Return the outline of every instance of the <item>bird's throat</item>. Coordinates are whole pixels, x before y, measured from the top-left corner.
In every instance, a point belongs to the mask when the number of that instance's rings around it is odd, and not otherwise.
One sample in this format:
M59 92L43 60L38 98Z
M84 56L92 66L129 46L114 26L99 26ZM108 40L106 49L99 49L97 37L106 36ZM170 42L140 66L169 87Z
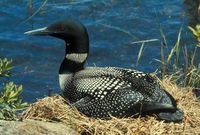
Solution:
M65 74L70 72L73 73L77 72L83 69L84 68L84 64L87 58L87 55L89 54L85 53L69 53L71 54L66 54L66 55L61 65L59 70L59 74Z

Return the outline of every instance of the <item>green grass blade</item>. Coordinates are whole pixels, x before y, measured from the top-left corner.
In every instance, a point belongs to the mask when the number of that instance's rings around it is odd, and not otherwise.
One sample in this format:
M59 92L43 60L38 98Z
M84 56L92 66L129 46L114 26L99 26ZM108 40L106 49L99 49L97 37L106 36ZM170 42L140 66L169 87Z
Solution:
M143 52L143 47L144 49L145 42L143 42L140 48L137 58L136 67L138 65Z
M175 63L178 68L180 54L180 46L181 34L182 28L180 28L178 35L177 41L175 45L175 49L176 59Z
M197 48L196 46L195 49L193 53L192 52L191 63L190 63L193 67L196 54Z
M172 57L175 52L176 55L176 63L175 63L177 67L178 65L180 51L180 44L181 34L182 28L181 28L178 34L178 37L176 42L174 46L171 50L170 54L169 54L167 59L167 63L170 64Z
M187 64L189 64L188 57L188 51L186 45L185 45L183 50L184 56L184 65L185 65L184 69L187 70L189 65Z
M161 51L160 49L161 53L160 51L161 57L161 69L162 77L164 77L167 73L166 64L165 60L164 47L166 45L161 44Z
M189 26L187 27L192 31L193 35L198 36L198 34L195 29Z
M159 41L159 39L147 39L149 40L144 40L131 42L131 44L136 44L141 43L152 42Z
M97 23L105 27L119 31L128 35L134 39L137 40L139 39L135 36L129 31L119 27L106 24L102 23Z
M173 54L175 51L175 45L171 50L169 55L168 56L167 60L167 64L170 65L170 62L172 58Z
M24 21L24 23L29 21L31 19L37 14L39 13L41 9L45 6L48 1L49 0L45 0L41 6L29 17Z
M163 40L163 45L167 47L168 46L167 41L165 35L161 26L160 27L159 31L160 29L160 35Z

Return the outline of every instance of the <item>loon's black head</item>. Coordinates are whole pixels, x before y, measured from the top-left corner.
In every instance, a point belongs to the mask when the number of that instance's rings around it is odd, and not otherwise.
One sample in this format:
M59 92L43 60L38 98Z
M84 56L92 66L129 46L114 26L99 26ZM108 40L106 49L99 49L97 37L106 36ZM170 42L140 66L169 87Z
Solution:
M25 34L30 35L40 35L38 36L47 35L52 36L63 40L66 42L67 52L68 53L88 53L89 51L89 40L87 31L83 24L76 20L75 20L70 19L66 20L58 22L52 24L47 27L37 29L26 32L25 33Z
M43 35L47 35L51 36L64 40L66 43L66 55L60 67L59 73L65 73L70 71L71 72L76 72L82 69L87 58L89 51L89 40L87 31L83 24L76 20L69 19L67 20L61 21L50 25L50 26L33 30L26 32L25 33L25 34L30 35L39 35L39 36Z

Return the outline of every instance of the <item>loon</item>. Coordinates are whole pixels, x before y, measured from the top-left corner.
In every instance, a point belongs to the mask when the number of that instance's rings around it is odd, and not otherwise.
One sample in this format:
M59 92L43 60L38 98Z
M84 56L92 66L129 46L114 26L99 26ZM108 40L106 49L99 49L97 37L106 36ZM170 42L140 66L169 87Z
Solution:
M59 70L59 81L62 93L65 99L69 102L71 106L77 108L77 110L89 117L96 118L106 119L112 116L120 118L127 117L132 117L140 115L156 115L158 119L163 120L169 122L178 122L182 121L184 113L178 108L175 99L166 91L162 88L157 78L148 73L146 74L142 72L130 69L121 68L115 67L84 67L89 51L89 39L87 30L85 26L80 22L76 20L72 19L67 19L67 20L56 22L47 27L36 29L24 33L30 35L46 35L55 37L64 40L66 46L64 59L61 64Z

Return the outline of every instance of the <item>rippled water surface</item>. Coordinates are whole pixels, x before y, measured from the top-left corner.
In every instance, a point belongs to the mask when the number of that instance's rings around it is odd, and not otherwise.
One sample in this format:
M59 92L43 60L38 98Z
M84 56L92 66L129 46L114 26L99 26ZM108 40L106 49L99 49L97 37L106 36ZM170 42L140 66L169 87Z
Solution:
M23 95L26 101L31 102L38 98L48 95L48 91L51 90L55 93L59 93L58 76L58 69L64 54L64 49L63 41L49 37L30 37L23 34L26 31L36 28L48 25L55 21L70 18L76 18L82 22L87 28L89 33L91 46L89 58L87 62L87 66L115 66L138 69L147 72L154 72L158 66L160 64L153 59L160 59L160 48L161 42L160 31L160 27L162 28L167 39L169 45L173 45L176 41L178 32L181 27L183 28L182 37L182 42L185 44L193 44L193 39L187 29L188 22L187 9L182 0L142 0L100 0L102 1L88 0L73 1L65 0L50 0L45 3L42 1L21 0L0 0L0 56L13 59L14 63L13 76L11 79L18 84L24 84L24 91ZM133 42L151 39L157 39L157 41L146 43L145 49L138 67L136 64L137 55L141 44L130 44Z

